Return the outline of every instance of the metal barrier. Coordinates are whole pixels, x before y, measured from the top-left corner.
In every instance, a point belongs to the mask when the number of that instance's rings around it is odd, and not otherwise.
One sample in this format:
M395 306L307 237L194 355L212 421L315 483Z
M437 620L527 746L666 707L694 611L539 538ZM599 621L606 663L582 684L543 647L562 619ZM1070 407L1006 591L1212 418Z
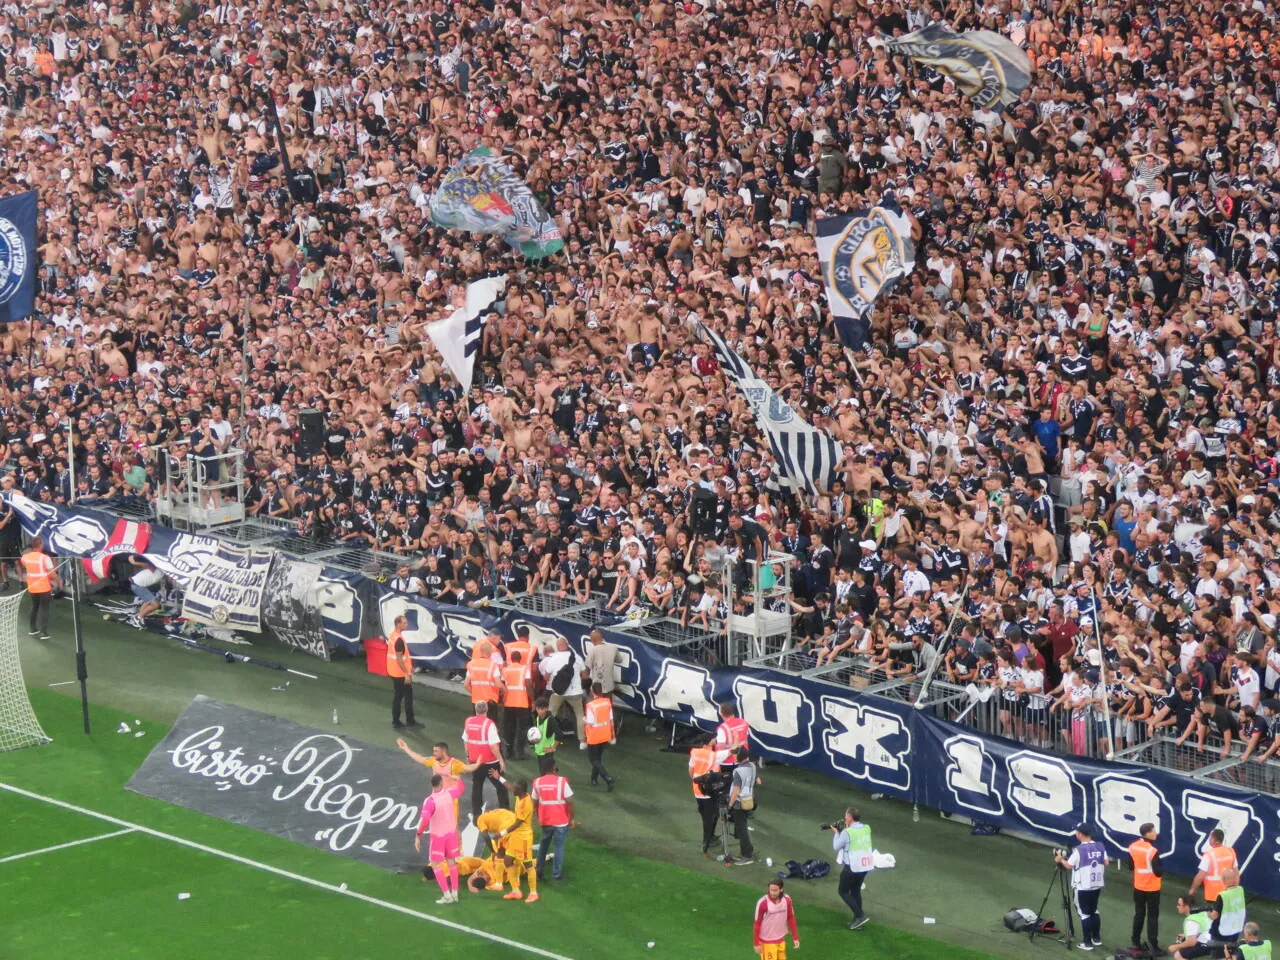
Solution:
M1234 741L1224 758L1222 750L1222 741L1215 737L1209 737L1203 750L1197 748L1192 736L1180 746L1172 735L1160 734L1154 738L1117 752L1114 759L1157 767L1191 777L1245 790L1280 796L1280 761L1273 758L1263 762L1258 762L1259 751L1247 761L1241 761L1246 745Z
M676 655L702 664L716 666L725 664L727 653L725 636L722 632L681 625L679 619L668 617L652 617L618 622L607 626L610 630L639 637L656 647L665 649Z

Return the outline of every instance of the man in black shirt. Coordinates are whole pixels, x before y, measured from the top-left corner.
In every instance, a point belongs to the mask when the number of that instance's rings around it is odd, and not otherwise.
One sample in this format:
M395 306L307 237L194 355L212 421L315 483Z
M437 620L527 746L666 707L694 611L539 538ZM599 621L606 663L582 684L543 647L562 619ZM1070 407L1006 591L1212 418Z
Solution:
M1229 756L1231 744L1240 738L1240 725L1235 715L1225 707L1215 703L1210 697L1199 700L1198 708L1192 717L1190 724L1178 738L1177 743L1182 744L1193 731L1196 736L1198 751L1203 751L1207 735L1212 732L1222 740L1222 758Z

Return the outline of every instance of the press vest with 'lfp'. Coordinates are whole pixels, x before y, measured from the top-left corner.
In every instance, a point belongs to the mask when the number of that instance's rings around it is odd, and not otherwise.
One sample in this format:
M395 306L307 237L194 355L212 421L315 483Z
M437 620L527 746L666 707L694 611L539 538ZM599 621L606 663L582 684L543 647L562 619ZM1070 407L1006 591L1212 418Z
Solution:
M1162 884L1161 878L1154 873L1153 863L1158 851L1150 842L1144 839L1138 839L1129 845L1128 849L1133 865L1133 885L1135 890L1146 892L1160 891Z
M470 718L465 722L463 737L466 747L469 762L496 763L498 759L490 742L490 735L495 726L493 721L486 716L477 715Z
M1242 932L1245 924L1247 911L1245 891L1240 885L1224 888L1219 895L1221 909L1218 924L1218 932L1221 937L1236 937Z
M860 823L856 823L846 828L845 833L849 841L847 856L847 865L852 872L859 873L872 871L874 864L872 838L870 826Z
M1265 940L1258 943L1250 943L1242 941L1236 945L1236 950L1244 960L1271 960L1271 940Z
M1101 842L1091 840L1079 844L1075 850L1078 866L1072 871L1072 888L1082 890L1094 890L1103 888L1105 880L1106 857L1105 848Z
M535 779L532 785L533 795L537 799L539 823L543 826L562 826L569 823L567 790L568 782L562 775L546 774Z

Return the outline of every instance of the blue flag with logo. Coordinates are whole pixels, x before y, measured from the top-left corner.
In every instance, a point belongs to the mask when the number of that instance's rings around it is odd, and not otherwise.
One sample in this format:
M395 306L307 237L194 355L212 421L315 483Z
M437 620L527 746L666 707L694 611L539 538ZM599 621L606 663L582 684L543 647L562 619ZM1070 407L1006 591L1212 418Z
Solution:
M877 298L891 289L914 268L915 248L910 220L887 194L879 206L844 216L817 219L816 224L816 245L823 271L829 306L841 341L851 349L860 350L866 345L870 328L870 317Z
M24 319L33 312L36 281L36 239L37 191L31 191L0 199L0 324Z

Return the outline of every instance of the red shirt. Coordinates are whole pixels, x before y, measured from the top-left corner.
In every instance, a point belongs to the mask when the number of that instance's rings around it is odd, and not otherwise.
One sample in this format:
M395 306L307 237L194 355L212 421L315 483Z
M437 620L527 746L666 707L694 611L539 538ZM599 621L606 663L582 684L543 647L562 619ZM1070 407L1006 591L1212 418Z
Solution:
M789 895L784 894L775 902L767 894L758 900L755 912L753 945L758 946L769 943L779 943L785 940L789 929L793 941L798 939L798 931L792 901Z

